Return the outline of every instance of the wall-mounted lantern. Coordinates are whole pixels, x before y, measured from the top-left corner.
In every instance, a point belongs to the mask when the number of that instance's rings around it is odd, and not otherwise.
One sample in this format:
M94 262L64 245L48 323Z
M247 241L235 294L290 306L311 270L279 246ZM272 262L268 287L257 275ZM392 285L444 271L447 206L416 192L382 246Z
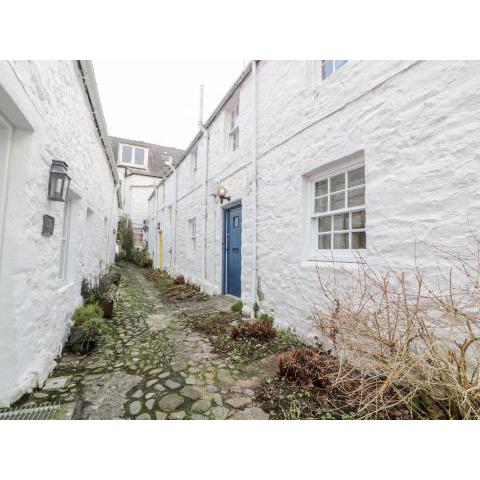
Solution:
M57 160L53 160L50 171L49 183L48 198L51 200L56 201L65 202L68 194L71 178L68 174L68 166L66 162Z
M222 204L224 200L229 201L230 201L231 197L229 195L228 197L228 192L226 188L222 186L219 186L217 190L217 196L219 197L220 201L221 205Z
M143 231L146 232L147 232L149 228L148 225L147 221L145 218L143 221Z
M158 222L157 225L157 232L160 233L161 231L161 222Z

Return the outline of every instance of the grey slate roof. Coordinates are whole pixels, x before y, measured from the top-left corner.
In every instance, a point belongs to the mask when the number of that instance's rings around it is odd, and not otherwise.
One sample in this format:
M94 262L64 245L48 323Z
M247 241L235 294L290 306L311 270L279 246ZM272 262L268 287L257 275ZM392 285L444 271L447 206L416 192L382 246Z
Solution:
M171 155L175 166L178 164L184 153L184 151L176 148L163 146L135 140L110 136L111 145L114 153L116 163L118 164L118 147L119 143L125 143L131 145L136 145L148 148L148 169L136 169L138 168L119 166L126 168L127 172L127 175L136 174L148 176L161 177L168 175L169 171L168 167L165 166L165 162Z

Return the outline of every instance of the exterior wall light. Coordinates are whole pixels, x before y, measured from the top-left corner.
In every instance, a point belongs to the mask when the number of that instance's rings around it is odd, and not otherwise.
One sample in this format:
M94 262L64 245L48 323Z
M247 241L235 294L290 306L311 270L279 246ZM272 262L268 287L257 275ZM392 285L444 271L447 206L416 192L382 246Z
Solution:
M161 224L159 221L157 224L157 232L160 233L161 231Z
M221 205L222 204L224 200L229 201L230 201L231 197L229 195L228 197L228 192L226 188L222 186L219 186L217 190L217 196L219 197L220 201Z
M147 221L145 218L143 221L143 231L146 232L147 232L149 228L148 225Z
M66 201L69 189L71 178L68 174L68 166L66 162L57 160L53 160L51 165L49 181L48 199L50 200L64 202Z

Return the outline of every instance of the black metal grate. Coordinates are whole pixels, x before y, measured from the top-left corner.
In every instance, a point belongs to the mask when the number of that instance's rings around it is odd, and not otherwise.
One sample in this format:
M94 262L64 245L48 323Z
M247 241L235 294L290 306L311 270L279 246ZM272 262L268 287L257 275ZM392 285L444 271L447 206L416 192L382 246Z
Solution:
M0 409L0 420L49 420L54 418L60 406L59 402L55 404L29 405Z

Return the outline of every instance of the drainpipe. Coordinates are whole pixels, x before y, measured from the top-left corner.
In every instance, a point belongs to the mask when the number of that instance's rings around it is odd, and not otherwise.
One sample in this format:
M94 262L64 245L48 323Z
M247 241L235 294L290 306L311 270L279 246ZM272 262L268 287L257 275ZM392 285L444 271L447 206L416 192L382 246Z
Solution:
M256 100L257 90L256 82L257 64L257 60L252 60L252 88L253 92L252 119L253 126L252 143L252 168L253 172L252 199L252 220L253 224L252 229L252 283L252 311L254 305L257 300L257 283L258 279L257 272L257 140L256 136L257 124L257 104Z
M199 117L198 125L204 136L206 144L205 149L206 154L205 157L204 182L203 218L203 225L204 229L203 236L203 251L202 274L202 278L205 285L207 278L207 231L208 209L208 175L209 153L209 132L205 127L203 123L203 106L204 86L200 85L200 94Z
M166 177L163 177L154 187L154 194L155 198L154 207L155 210L154 215L154 228L156 233L155 235L154 250L156 253L156 257L158 268L160 268L160 252L158 248L158 229L157 231L159 220L159 204L160 200L158 191L160 186L166 182Z
M109 229L108 233L107 254L107 265L111 263L111 258L112 242L113 242L112 238L115 238L115 245L116 243L116 234L114 237L113 230L113 221L115 205L115 198L118 194L118 191L120 184L116 183L113 188L112 192L112 196L110 216Z
M174 220L172 236L172 245L173 253L172 251L173 265L173 270L175 273L176 259L176 236L177 214L177 203L178 181L178 177L176 168L173 164L173 160L171 156L169 156L169 160L164 163L170 170L174 176L174 210L173 208L174 216Z

